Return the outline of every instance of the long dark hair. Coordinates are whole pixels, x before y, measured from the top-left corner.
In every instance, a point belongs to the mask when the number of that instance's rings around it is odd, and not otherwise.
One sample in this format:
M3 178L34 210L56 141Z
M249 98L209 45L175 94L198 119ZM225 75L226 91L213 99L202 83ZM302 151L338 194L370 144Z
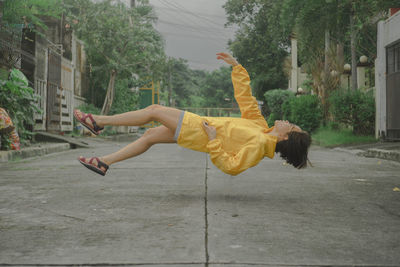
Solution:
M310 135L306 132L301 132L293 131L288 134L288 139L278 142L276 146L275 152L279 152L281 157L288 163L299 169L307 167L308 155L308 150L311 144L311 139Z

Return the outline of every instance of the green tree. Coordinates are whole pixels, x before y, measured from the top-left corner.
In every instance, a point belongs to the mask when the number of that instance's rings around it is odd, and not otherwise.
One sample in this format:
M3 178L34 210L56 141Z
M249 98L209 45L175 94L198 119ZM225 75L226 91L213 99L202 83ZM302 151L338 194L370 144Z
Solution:
M299 39L299 56L301 62L315 64L315 51L320 51L325 42L325 34L328 33L330 40L334 41L334 46L338 47L337 54L338 57L345 57L341 61L351 62L353 68L351 73L356 74L357 59L364 53L373 62L376 57L376 23L381 19L386 17L386 13L389 7L398 6L398 1L394 0L367 0L363 1L347 0L340 1L336 0L316 0L312 1L302 0L284 0L281 15L281 20L282 30L288 34L292 32L296 32ZM324 63L330 65L329 73L332 69L332 65L325 57ZM353 83L353 89L356 89L356 79ZM357 75L352 75L355 79Z
M26 28L30 24L42 28L46 29L47 28L43 21L43 17L49 17L60 18L62 13L62 9L61 0L0 0L0 12L2 13L0 16L0 23L13 24L25 24Z
M398 1L374 0L357 1L353 0L317 0L313 1L299 0L284 0L281 16L281 24L284 32L288 33L295 32L299 41L299 58L313 78L314 84L314 90L319 96L322 103L325 119L329 119L329 95L340 86L340 75L331 75L331 71L342 74L344 62L351 62L352 70L352 89L357 89L357 59L364 54L373 62L376 57L376 22L385 17L385 14L390 6L396 6Z
M184 107L189 105L189 101L191 93L190 89L191 87L191 71L188 65L186 60L182 59L170 58L166 62L164 67L163 84L168 93L168 105L173 106Z
M95 3L89 0L64 0L65 6L69 12L68 17L73 27L79 38L85 42L85 46L88 56L89 63L92 64L92 70L99 75L109 76L108 84L102 109L102 114L106 114L110 112L115 94L115 83L117 75L123 75L126 77L138 75L144 79L160 74L154 73L160 70L157 65L164 60L164 54L162 38L158 32L154 29L153 24L156 18L152 8L146 0L138 1L137 6L132 8L128 8L122 3L118 1L106 0L101 2Z
M203 83L201 86L201 95L204 99L204 103L206 107L232 107L233 103L235 102L234 97L234 91L231 80L231 67L222 67L218 69L206 74L204 78Z
M252 85L255 95L258 99L262 99L265 92L271 89L278 88L285 88L287 85L287 80L283 71L282 65L287 54L289 35L286 36L281 30L280 21L280 10L282 6L281 1L267 0L250 0L246 1L238 0L228 0L224 6L228 17L228 24L237 24L240 28L236 34L234 40L230 41L230 48L239 62L245 66L252 78Z
M269 113L267 121L269 125L273 125L275 121L275 120L279 120L283 119L283 107L285 103L295 96L293 92L288 90L277 89L273 89L266 92L264 95L266 106L268 109Z

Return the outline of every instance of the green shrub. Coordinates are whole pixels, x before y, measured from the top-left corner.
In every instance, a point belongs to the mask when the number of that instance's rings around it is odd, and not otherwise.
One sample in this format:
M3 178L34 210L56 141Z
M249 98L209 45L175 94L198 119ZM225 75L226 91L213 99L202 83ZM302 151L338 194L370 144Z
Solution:
M81 105L77 108L81 111L85 113L89 113L99 115L101 113L101 109L97 107L92 104L88 104L86 103Z
M310 94L313 90L313 80L311 76L309 75L307 75L307 77L300 86L304 91L304 93Z
M374 101L373 91L365 92L358 90L338 90L333 92L329 98L330 107L330 111L333 117L334 121L344 124L345 126L352 127L354 134L363 135L373 134L375 126L375 99Z
M0 107L4 108L8 113L12 120L22 141L25 140L30 139L33 133L29 130L34 124L33 114L42 112L34 103L38 101L41 98L33 92L35 91L29 86L28 81L22 72L14 68L10 73L8 80L0 80Z
M115 95L113 101L112 107L109 115L116 114L117 114L128 112L137 109L139 101L139 94L131 91L130 89L132 86L132 82L128 79L120 79L122 80L117 80L115 86Z
M267 122L270 127L273 126L275 121L278 120L282 119L282 116L275 113L270 113L270 115L268 117Z
M283 110L284 114L283 118L299 126L304 130L311 133L317 129L320 125L323 119L321 105L320 101L316 95L303 95L296 97L290 98L283 106Z
M289 99L294 97L294 93L288 90L276 89L272 90L270 90L265 93L264 96L268 109L270 112L269 116L267 120L267 121L269 125L273 125L275 120L278 120L283 118L283 112L282 108L283 106Z

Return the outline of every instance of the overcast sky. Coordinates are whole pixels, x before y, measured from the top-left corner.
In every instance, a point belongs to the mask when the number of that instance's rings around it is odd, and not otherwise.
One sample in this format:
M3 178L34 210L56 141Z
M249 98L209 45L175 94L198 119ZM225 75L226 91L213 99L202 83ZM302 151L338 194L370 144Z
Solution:
M225 28L226 18L224 7L222 7L227 0L150 0L150 4L154 7L158 17L156 28L164 37L166 44L166 54L171 57L182 58L188 60L189 66L194 69L203 69L211 71L218 68L224 64L216 59L215 53L227 51L227 44L228 40L234 37L234 28Z

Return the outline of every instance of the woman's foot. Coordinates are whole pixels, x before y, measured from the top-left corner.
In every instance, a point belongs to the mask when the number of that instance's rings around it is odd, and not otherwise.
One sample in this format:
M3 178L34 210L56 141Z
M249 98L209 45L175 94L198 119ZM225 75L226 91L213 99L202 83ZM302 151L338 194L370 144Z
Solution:
M80 156L78 159L79 162L86 167L91 170L103 176L105 175L109 167L109 165L100 158L97 157L87 158Z
M87 114L79 110L74 110L74 116L79 122L93 133L93 134L97 135L101 132L100 131L104 129L100 123L95 120L95 116L89 113L90 114Z

